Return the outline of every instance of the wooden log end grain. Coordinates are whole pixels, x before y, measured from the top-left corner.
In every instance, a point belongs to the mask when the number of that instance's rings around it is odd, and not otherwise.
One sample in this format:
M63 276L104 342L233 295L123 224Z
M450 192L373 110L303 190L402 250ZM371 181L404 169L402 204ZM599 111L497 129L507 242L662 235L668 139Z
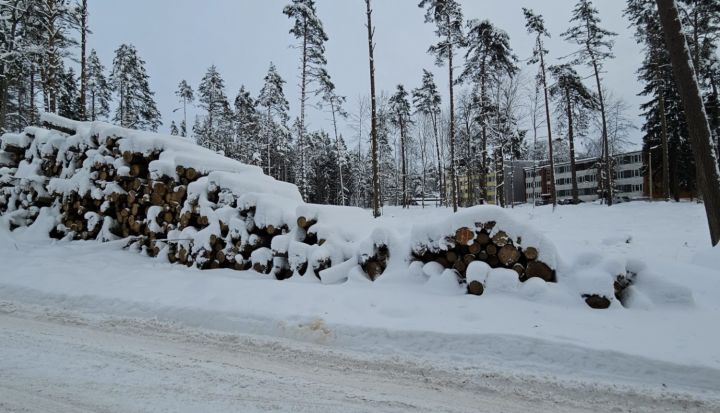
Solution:
M456 230L455 236L455 240L458 245L466 246L470 246L475 237L475 232L469 228L463 227Z
M468 284L467 289L468 294L477 296L481 296L484 292L484 287L482 283L478 281L473 281Z
M582 296L588 306L594 309L606 309L610 307L611 301L607 297L595 294L587 294Z

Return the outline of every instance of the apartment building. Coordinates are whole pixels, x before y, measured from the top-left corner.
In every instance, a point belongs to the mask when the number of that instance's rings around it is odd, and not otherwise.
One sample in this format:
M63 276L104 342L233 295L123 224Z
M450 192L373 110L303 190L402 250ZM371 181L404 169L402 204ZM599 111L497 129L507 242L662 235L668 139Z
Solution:
M614 172L615 197L634 199L646 196L644 180L645 167L641 150L613 156L614 162ZM598 166L599 157L576 159L576 171L578 186L579 199L585 202L592 202L599 198L599 185L598 180L601 175ZM527 202L534 202L534 200L549 196L550 190L549 166L547 161L543 161L534 166L524 168L525 197ZM572 186L570 162L555 163L555 187L558 201L572 199Z

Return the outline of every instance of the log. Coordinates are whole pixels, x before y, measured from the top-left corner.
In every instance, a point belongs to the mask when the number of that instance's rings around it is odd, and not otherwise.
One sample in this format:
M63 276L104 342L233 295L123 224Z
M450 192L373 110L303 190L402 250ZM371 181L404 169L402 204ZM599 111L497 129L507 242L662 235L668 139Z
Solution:
M501 264L505 266L509 267L513 265L518 262L521 257L521 253L513 246L509 244L505 244L498 252L498 258Z
M499 260L497 256L495 255L488 255L487 261L486 262L489 266L494 268L498 266L499 264Z
M187 180L191 182L195 181L198 177L198 173L194 168L190 167L185 169L185 173L184 175Z
M480 244L477 240L471 244L468 249L469 253L475 255L479 254L482 250L483 246L484 245Z
M458 260L458 256L453 250L449 251L445 254L445 257L449 263L454 263Z
M521 280L525 280L525 268L522 264L518 263L517 263L513 265L512 269L516 271Z
M498 251L497 247L493 244L489 244L486 248L486 253L489 255L496 255Z
M504 247L505 245L512 244L512 242L507 234L503 231L498 231L492 238L492 242L498 247Z
M373 260L368 260L362 267L372 282L377 278L383 273L384 269L382 265L378 262Z
M463 262L467 265L476 260L476 256L473 254L466 254L463 258Z
M588 306L594 309L606 309L610 307L611 301L607 297L594 294L591 295L587 294L582 296Z
M525 257L528 261L533 261L538 259L538 251L536 248L532 247L527 247L523 252L523 253Z
M555 282L555 272L548 266L544 263L539 261L532 261L528 262L525 274L527 278L531 278L536 277L540 278L547 282Z
M475 237L475 232L469 228L464 227L457 230L455 236L455 240L458 245L468 246L472 242Z
M484 292L484 288L483 284L478 281L474 280L475 281L470 282L467 287L468 294L477 296L481 296Z
M309 220L305 217L302 216L298 217L297 222L298 227L307 230L318 222L314 218Z

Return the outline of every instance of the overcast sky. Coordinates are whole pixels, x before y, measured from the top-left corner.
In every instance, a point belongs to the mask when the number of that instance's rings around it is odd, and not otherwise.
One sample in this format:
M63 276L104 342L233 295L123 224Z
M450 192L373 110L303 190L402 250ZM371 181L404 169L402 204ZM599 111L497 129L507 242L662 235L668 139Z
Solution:
M182 113L172 111L180 106L174 94L179 81L186 78L195 88L209 66L215 64L225 80L229 97L233 100L242 84L257 96L271 60L276 64L280 73L287 82L286 92L293 114L297 113L299 92L297 79L299 52L289 47L295 40L288 32L292 22L281 12L288 0L90 0L90 47L96 49L106 67L110 67L114 50L122 43L133 43L146 63L151 85L163 117L162 131L168 131L171 120L180 121ZM418 0L374 0L374 23L376 27L376 77L379 90L391 91L401 82L409 89L418 86L423 68L433 70L440 89L447 90L446 69L435 67L433 57L427 54L427 47L436 41L433 25L424 23L424 10L417 8ZM327 45L328 68L340 94L348 97L347 111L354 112L358 95L368 95L367 33L365 27L365 6L363 0L316 0L318 12L330 39ZM562 40L559 34L566 30L575 0L461 0L465 18L488 19L509 34L515 54L525 60L531 53L533 39L526 33L521 8L529 6L545 16L547 27L553 37L548 43L551 64L575 50L575 46ZM624 0L597 0L596 5L606 28L619 34L615 48L616 59L606 64L605 86L630 104L631 116L639 128L642 123L637 106L644 100L636 96L641 87L634 74L641 62L642 54L623 15ZM327 116L315 111L310 117L310 129L328 127ZM354 141L351 128L343 126L347 142ZM640 143L640 131L634 131L633 141Z

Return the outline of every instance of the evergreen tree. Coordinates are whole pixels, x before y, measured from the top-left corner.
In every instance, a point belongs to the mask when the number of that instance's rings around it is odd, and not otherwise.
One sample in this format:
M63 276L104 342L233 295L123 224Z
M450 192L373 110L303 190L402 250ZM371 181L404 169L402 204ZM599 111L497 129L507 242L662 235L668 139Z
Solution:
M403 85L398 85L395 94L390 98L389 102L390 108L391 124L399 130L400 138L400 161L401 165L400 169L401 177L401 200L403 208L409 207L409 199L407 185L407 177L408 163L407 159L408 135L408 129L411 122L411 110L410 103L408 99L408 94Z
M0 3L0 132L20 129L20 125L17 121L19 116L13 115L13 111L18 114L23 111L19 102L22 98L22 89L28 89L33 90L34 83L36 67L35 62L39 61L42 48L38 47L40 31L34 21L36 20L38 4L30 0L7 0ZM29 111L31 119L34 112L33 100L29 98L31 107ZM27 78L25 74L29 74L29 83Z
M183 105L183 120L180 126L180 135L186 138L187 134L187 105L192 103L194 100L194 92L192 88L185 80L181 80L175 93L180 100Z
M535 35L535 46L533 50L533 54L528 64L540 63L538 80L544 92L544 97L546 120L546 124L548 135L548 148L550 168L550 194L554 208L557 204L555 185L553 147L551 121L549 103L549 94L547 83L547 77L544 57L550 52L545 48L544 39L549 38L550 34L545 27L544 18L540 15L535 14L531 9L522 8L526 19L526 28L529 33Z
M716 246L720 241L720 171L718 167L718 160L715 155L710 128L701 95L701 90L693 64L687 41L683 36L683 28L679 14L676 0L656 0L662 29L664 34L674 75L688 121L688 130L691 144L696 160L698 187L702 195L707 217L712 246Z
M368 47L370 84L371 134L371 151L372 173L372 195L373 215L376 219L381 215L380 208L380 187L378 133L377 122L378 124L376 93L375 81L374 34L375 28L372 23L372 15L371 0L365 0L367 22L366 27L368 35ZM360 152L358 156L360 159Z
M443 203L445 199L445 187L443 184L443 169L440 143L439 124L439 119L441 112L441 98L432 73L424 69L421 86L413 90L413 101L416 111L429 119L432 125L433 136L435 143L437 167L436 171L437 175L437 189Z
M238 159L247 163L250 159L262 159L262 155L265 145L261 142L260 129L260 122L259 115L256 109L256 103L244 86L241 87L234 101L235 111L234 115L236 128L235 134L237 139ZM270 148L266 148L267 150L266 155L269 160L270 154ZM265 172L270 175L268 171Z
M322 97L320 107L328 107L332 118L335 142L335 149L337 153L339 180L339 189L340 205L345 205L345 185L343 173L343 166L340 162L344 162L343 150L344 142L341 144L341 137L338 133L338 118L348 118L347 112L343 109L343 105L346 101L346 97L338 95L335 90L335 86L327 72L323 68L323 73L320 80L321 86L320 93Z
M607 125L605 102L600 74L605 60L614 58L612 51L614 43L613 37L618 35L599 26L601 22L597 10L590 0L579 0L573 12L570 22L576 24L561 35L567 40L577 44L581 47L577 52L574 63L579 64L585 64L593 68L597 87L597 94L602 123L602 132L604 152L603 161L605 166L604 185L607 204L611 206L613 202L613 191L611 158Z
M59 95L59 88L60 76L63 64L63 59L69 55L69 48L76 45L76 40L70 35L71 31L77 28L78 24L73 6L69 0L43 0L35 3L36 11L34 16L40 43L43 47L40 70L43 86L43 93L46 111L56 113Z
M58 114L68 119L81 120L83 114L79 91L75 73L72 67L67 70L67 71L61 66L58 71L59 90L58 91Z
M170 131L170 135L173 136L178 136L179 134L179 130L174 120L172 122L171 120Z
M264 84L255 103L259 110L261 119L260 124L259 138L263 138L266 155L266 173L277 178L281 178L281 171L287 170L288 160L286 156L282 156L278 151L281 141L285 141L284 136L287 132L287 128L289 105L284 93L284 81L277 71L275 66L272 62L264 79ZM277 158L274 163L273 157ZM282 143L286 145L287 141Z
M688 45L690 49L694 69L703 93L704 101L713 135L713 140L716 145L716 150L720 150L720 99L718 90L720 86L720 64L718 56L718 38L720 34L720 3L716 0L678 0L683 11L681 17Z
M653 170L653 182L661 184L659 192L653 188L653 193L660 193L663 198L668 199L672 196L679 201L680 193L686 191L694 186L694 161L689 147L686 121L671 69L667 64L669 57L657 13L657 7L654 0L629 0L625 14L636 28L635 37L644 48L644 56L642 64L638 71L638 79L645 85L640 95L650 97L641 107L645 122L642 128L644 147L648 157L652 157L653 164L663 166Z
M464 40L462 28L463 17L460 5L456 0L422 0L418 6L422 8L427 7L425 18L426 23L436 23L436 35L440 38L439 42L429 48L429 52L437 57L437 64L441 65L447 60L448 64L450 117L449 124L450 170L452 204L455 212L458 208L457 195L458 194L455 152L455 124L454 101L454 87L455 81L453 73L453 60L456 50L464 45Z
M198 129L195 133L198 144L215 151L227 152L233 146L233 126L228 132L228 116L232 118L232 112L226 95L224 82L215 65L209 67L198 88L198 98L201 108L205 109L206 114Z
M87 96L85 100L88 106L85 111L87 118L92 121L100 119L105 119L109 116L110 110L110 104L112 93L111 89L105 74L105 68L101 63L94 48L90 53L87 64L87 84L86 88Z
M588 120L588 111L596 108L596 98L584 85L581 78L572 66L568 64L550 66L549 70L555 81L550 90L550 94L555 101L560 112L559 125L567 131L571 172L572 197L574 203L579 203L579 195L577 177L575 149L575 138L576 134L582 135L587 126Z
M80 0L80 1L76 8L76 13L81 37L80 48L80 67L81 71L80 76L80 108L82 112L81 115L82 120L87 120L86 112L85 112L87 104L86 99L87 94L88 74L87 56L86 52L87 48L87 35L89 31L88 26L88 7L87 0Z
M473 80L479 92L477 97L478 121L481 126L481 151L480 158L481 170L479 175L480 179L479 185L482 192L482 198L487 200L488 146L488 127L493 106L488 93L488 82L498 83L503 76L513 76L517 70L515 63L517 59L512 53L509 38L506 32L497 28L488 20L470 20L468 24L468 48L465 67L460 80ZM474 163L476 159L469 159L468 164Z
M118 96L118 107L112 120L124 127L136 129L156 131L161 124L161 117L154 100L154 92L150 91L149 78L145 69L145 62L138 55L134 46L123 44L116 50L113 62L113 68L110 78L110 84Z
M316 13L315 0L292 0L291 4L285 6L283 13L295 22L290 32L298 41L298 47L301 51L300 68L300 116L297 130L298 136L297 146L300 157L300 166L297 183L303 197L307 197L308 187L306 148L307 144L304 139L305 131L305 113L310 85L320 79L321 71L327 63L325 56L325 43L328 39L321 22Z

